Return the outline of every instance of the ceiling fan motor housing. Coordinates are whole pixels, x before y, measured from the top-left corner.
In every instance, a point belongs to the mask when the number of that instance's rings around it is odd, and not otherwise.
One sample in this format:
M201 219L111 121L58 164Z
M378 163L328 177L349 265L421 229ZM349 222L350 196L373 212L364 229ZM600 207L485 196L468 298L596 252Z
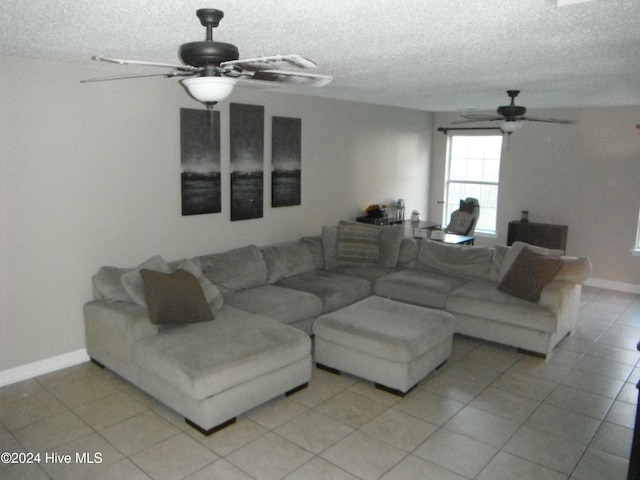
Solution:
M217 67L223 62L235 60L239 59L239 51L235 45L227 43L206 40L204 41L191 42L181 45L179 49L179 56L182 62L188 65L205 68L208 67Z

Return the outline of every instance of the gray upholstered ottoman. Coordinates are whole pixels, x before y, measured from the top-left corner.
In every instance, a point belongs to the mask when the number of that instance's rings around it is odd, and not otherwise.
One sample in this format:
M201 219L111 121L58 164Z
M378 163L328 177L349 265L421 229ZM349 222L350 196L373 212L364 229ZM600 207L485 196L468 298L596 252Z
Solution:
M445 362L451 356L454 327L454 317L447 312L403 303L376 296L371 296L352 305L318 317L312 326L315 337L315 360L319 367L339 372L343 371L374 382L377 387L403 396L431 372Z

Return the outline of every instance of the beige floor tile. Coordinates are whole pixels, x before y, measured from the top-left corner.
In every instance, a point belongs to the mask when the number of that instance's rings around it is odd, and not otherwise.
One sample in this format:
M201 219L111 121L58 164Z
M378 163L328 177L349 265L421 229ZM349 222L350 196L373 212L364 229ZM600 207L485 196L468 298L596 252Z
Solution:
M392 406L402 398L399 396L380 389L376 388L374 383L364 380L355 384L347 390L364 396L387 406ZM424 379L423 383L427 383Z
M413 455L409 455L394 467L386 474L380 480L414 480L418 479L423 480L466 480L465 478L454 473L439 466L421 459Z
M92 433L92 429L78 417L69 411L67 411L39 421L30 423L29 425L17 429L13 431L14 435L28 451L34 452L48 450Z
M352 432L352 428L325 415L314 411L308 411L279 427L274 432L290 441L315 454L319 454L326 449Z
M68 480L90 478L99 473L102 469L111 465L123 459L123 455L103 438L96 433L91 434L55 448L54 451L60 456L68 456L70 459L69 463L61 462L44 462L42 465L45 470L53 479Z
M638 402L638 396L639 392L637 388L637 381L633 382L628 380L623 387L618 395L617 400L623 401L629 403L636 405Z
M223 459L219 459L194 473L184 478L184 480L214 480L218 479L223 480L252 480L252 477L251 477L230 463Z
M10 465L5 468L0 469L0 475L3 480L49 480L51 479L40 465L35 463L33 464L14 464Z
M95 480L151 480L149 476L147 475L131 461L125 458L115 463L100 469L96 472L92 472L90 479Z
M104 398L116 393L120 390L110 382L97 376L74 380L68 383L61 384L50 390L60 401L70 408L74 408L92 401Z
M274 429L305 412L309 408L288 397L279 397L259 406L244 414L248 418L270 430Z
M216 460L218 456L185 434L178 434L159 443L130 457L130 459L148 475L155 480L175 480L180 479L197 471Z
M417 418L394 408L390 408L374 419L362 427L360 431L410 453L431 435L437 431L439 427L435 425Z
M201 443L214 452L223 457L264 435L269 431L264 427L249 419L241 416L237 418L235 423L209 436L204 436L199 432L192 428L187 429L186 433L196 440Z
M166 420L154 412L150 411L146 411L118 423L110 426L102 430L101 434L118 449L126 455L131 455L135 453L146 449L171 437L181 432L178 429Z
M329 374L324 375L314 374L312 380L307 388L297 393L290 398L308 407L314 407L329 399L352 385L353 384L346 385L342 382L337 381L334 379L327 378ZM340 378L337 374L332 376Z
M518 352L516 348L492 343L483 343L469 353L466 357L472 360L490 363L500 367L504 372L508 369L520 359L524 355Z
M493 383L492 387L501 389L512 393L518 395L532 399L541 401L545 399L554 388L556 387L557 383L552 381L517 373L510 372L506 372Z
M475 480L566 480L567 476L561 473L505 452L501 452L496 455L482 472Z
M483 361L472 359L466 356L448 366L447 370L458 375L480 383L489 384L496 380L501 374L509 368L503 365L499 365Z
M365 480L373 480L377 479L389 470L407 455L407 453L390 445L361 432L357 431L343 439L322 453L321 457L354 475Z
M627 379L633 369L633 365L628 365L596 356L585 354L575 366L574 369L584 370L592 374L601 375L623 381Z
M602 422L589 447L624 458L629 459L634 430L626 427L606 422Z
M510 440L504 447L503 451L510 453L535 463L539 464L568 475L576 465L586 447L583 445L552 434L536 430L523 426Z
M482 470L498 451L498 449L443 428L430 437L413 452L414 455L468 478L474 478Z
M359 480L358 478L330 463L319 457L315 457L298 469L293 472L284 479L286 480Z
M474 399L469 405L519 423L524 423L539 406L541 402L517 395L507 391L498 389L490 386Z
M636 405L616 400L611 407L605 418L605 421L633 429L635 425L636 415Z
M629 460L613 455L592 448L588 448L573 473L572 478L580 480L626 480L628 469Z
M19 399L14 399L13 401L0 404L0 421L8 428L12 430L25 426L33 422L41 420L69 410L57 398L47 391L43 390L35 393L26 395Z
M343 391L316 407L316 410L353 428L358 428L367 423L388 408L386 405L351 391Z
M486 384L467 378L457 375L446 368L443 372L436 375L424 384L424 389L429 391L455 400L465 404L471 401L486 388Z
M78 416L95 429L102 429L143 412L146 410L146 407L124 392L118 392L113 395L81 405L73 410Z
M37 394L45 392L44 387L34 379L29 379L1 387L0 388L0 408L5 408L12 402L17 400L20 401L25 401Z
M584 445L588 444L597 430L600 423L597 419L562 408L547 404L543 404L534 413L525 424L529 427L562 437Z
M270 480L281 479L307 462L313 457L311 453L289 441L273 433L268 433L228 455L225 459L241 470L258 480Z
M416 389L405 397L393 407L397 409L439 426L443 425L465 406L463 403L428 391L424 389L420 390Z
M444 427L450 430L486 444L499 449L513 436L520 426L520 423L500 417L496 415L474 407L467 406L446 423Z
M611 398L616 398L621 389L624 385L624 380L615 379L610 376L599 375L586 370L574 368L562 379L561 384L565 385L592 393L607 396Z
M564 385L558 385L545 401L546 403L560 407L599 419L603 419L609 410L614 401L613 398L598 395Z
M638 360L639 353L634 346L633 350L618 347L601 342L597 342L589 351L587 355L600 357L607 360L631 366L635 366Z
M557 383L570 371L570 367L560 364L556 364L549 362L544 359L526 355L522 357L519 361L510 368L508 372L522 374L540 378Z

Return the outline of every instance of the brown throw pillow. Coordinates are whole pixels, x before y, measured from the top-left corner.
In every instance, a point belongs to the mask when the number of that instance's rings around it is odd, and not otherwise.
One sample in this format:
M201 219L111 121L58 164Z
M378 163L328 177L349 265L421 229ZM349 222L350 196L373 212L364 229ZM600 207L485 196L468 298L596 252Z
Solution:
M522 249L514 261L511 267L503 278L498 287L499 290L510 295L532 302L538 302L540 298L541 292L545 285L550 282L560 269L562 263L560 259L546 255L536 253L527 247Z
M196 277L191 273L184 270L179 270L168 274L151 270L143 269L139 271L143 279L145 295L151 323L158 325L195 323L214 320L213 314L207 302L202 288Z

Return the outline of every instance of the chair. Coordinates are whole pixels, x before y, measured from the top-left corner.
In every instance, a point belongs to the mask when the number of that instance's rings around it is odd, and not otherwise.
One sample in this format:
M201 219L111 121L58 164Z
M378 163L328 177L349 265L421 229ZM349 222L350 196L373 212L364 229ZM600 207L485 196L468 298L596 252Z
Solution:
M455 234L467 236L473 236L479 215L479 201L475 198L468 197L465 199L460 201L460 206L458 210L454 211L451 215L449 225L445 228L445 232Z

